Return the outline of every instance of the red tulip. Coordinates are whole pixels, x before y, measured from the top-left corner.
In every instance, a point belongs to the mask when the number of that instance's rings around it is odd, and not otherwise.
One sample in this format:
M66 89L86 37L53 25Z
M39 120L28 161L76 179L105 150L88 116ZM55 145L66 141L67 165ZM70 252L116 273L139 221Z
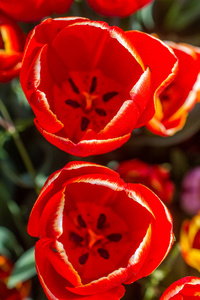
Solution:
M137 10L141 8L152 1L153 0L87 0L89 4L94 10L103 15L108 16L114 16L125 17L130 15L137 11Z
M179 70L177 76L169 86L167 86L157 99L157 104L156 113L152 119L147 125L147 128L152 132L156 134L166 136L170 136L174 134L178 131L182 129L186 121L187 116L194 106L200 99L200 48L194 47L190 45L184 44L178 44L171 42L167 42L167 45L171 47L179 60Z
M103 166L84 162L72 162L50 176L43 188L34 206L29 220L28 229L29 234L40 238L36 245L35 251L36 265L39 278L48 298L53 300L64 299L118 300L124 295L124 288L122 284L129 284L142 277L149 275L162 261L168 253L173 243L172 220L169 212L159 198L147 188L139 184L126 184L117 173Z
M161 297L160 300L185 300L192 300L199 299L200 297L200 278L196 277L188 276L189 277L185 277L171 284Z
M155 111L154 104L154 99L159 93L175 76L177 69L177 60L173 53L159 40L144 33L132 31L126 33L116 27L109 27L106 23L92 21L82 18L61 18L59 19L48 19L39 25L30 33L23 59L23 65L21 73L21 84L27 98L36 116L35 123L38 129L48 141L65 151L73 155L84 156L108 152L119 147L128 140L134 128L141 126L151 119Z
M162 166L156 164L152 165L137 159L133 159L131 160L124 161L119 164L119 166L116 171L120 174L121 178L126 182L139 183L143 184L149 188L166 204L171 203L173 197L174 191L174 184L170 179L170 175L169 170Z
M46 16L48 16L53 13L63 13L67 11L70 7L73 1L74 0L16 0L0 0L0 10L1 10L17 21L28 22L38 21L39 20Z
M11 289L8 289L7 285L6 285L10 274L11 274L13 267L13 266L12 262L8 260L5 256L1 255L0 256L0 299L5 300L24 300L29 295L31 286L31 281L21 282Z
M15 77L19 75L21 69L22 61L23 50L25 42L25 35L17 24L8 17L0 12L0 82L4 82L9 81Z

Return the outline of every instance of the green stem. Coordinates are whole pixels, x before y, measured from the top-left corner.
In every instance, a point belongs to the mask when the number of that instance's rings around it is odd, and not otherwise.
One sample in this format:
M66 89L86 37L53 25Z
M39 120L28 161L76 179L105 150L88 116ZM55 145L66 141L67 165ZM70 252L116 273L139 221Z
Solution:
M179 254L180 254L179 244L177 242L172 249L169 256L166 259L159 268L156 269L150 276L150 280L147 285L145 293L144 298L143 300L151 300L155 299L155 295L156 287L158 287L160 284L167 276L171 271L174 264L177 259Z
M0 108L3 118L4 116L6 126L5 127L5 128L11 135L19 152L21 157L28 172L33 182L34 187L37 194L40 193L35 181L36 173L36 172L31 161L29 156L23 143L18 132L15 127L9 114L2 100L0 98Z

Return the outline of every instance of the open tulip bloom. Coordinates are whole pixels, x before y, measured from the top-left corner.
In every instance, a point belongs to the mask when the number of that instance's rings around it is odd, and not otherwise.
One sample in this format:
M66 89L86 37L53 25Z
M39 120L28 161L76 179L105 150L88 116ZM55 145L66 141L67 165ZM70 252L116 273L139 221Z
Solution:
M36 116L35 123L38 129L47 140L59 148L71 154L78 156L85 156L106 153L119 147L129 139L133 129L144 125L152 118L155 112L155 100L160 93L173 79L177 71L177 59L169 47L157 39L144 33L134 31L126 32L116 27L109 27L106 23L93 21L82 18L73 17L67 18L47 19L40 24L30 33L24 54L23 63L20 79L23 90Z
M189 276L182 278L179 280L170 285L167 289L163 294L160 299L161 300L191 300L200 299L200 278L192 276Z
M116 172L102 166L85 162L72 162L50 176L44 186L34 206L29 220L28 229L29 234L39 238L36 244L35 252L36 266L39 278L48 298L54 300L67 299L116 300L121 298L124 293L124 284L130 284L138 279L148 275L161 263L168 253L173 243L172 220L169 212L162 202L152 191L140 184L128 184L123 181Z

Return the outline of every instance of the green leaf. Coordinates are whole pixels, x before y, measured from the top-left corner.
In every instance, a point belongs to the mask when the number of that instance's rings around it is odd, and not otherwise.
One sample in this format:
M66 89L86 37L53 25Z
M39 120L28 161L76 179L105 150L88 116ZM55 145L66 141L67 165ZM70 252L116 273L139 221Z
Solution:
M189 1L184 2L173 1L171 6L169 10L166 15L165 22L165 26L170 30L174 30L178 31L183 30L192 24L196 19L197 21L200 15L200 1L198 0L191 0Z
M6 256L7 257L11 257L14 253L17 257L18 256L22 253L23 249L22 248L18 242L14 234L8 229L6 227L0 226L0 253Z
M36 275L35 260L34 251L34 247L33 247L28 250L17 260L15 264L12 272L8 280L8 282L7 284L8 288L12 288L14 287L19 283L27 280L31 278Z

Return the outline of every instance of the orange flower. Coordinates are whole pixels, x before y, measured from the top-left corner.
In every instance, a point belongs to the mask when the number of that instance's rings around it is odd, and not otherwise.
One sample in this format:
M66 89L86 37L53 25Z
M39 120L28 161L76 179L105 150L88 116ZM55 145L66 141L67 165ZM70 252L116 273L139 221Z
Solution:
M25 42L25 36L18 25L8 17L0 12L0 82L5 82L10 80L19 75L21 68L22 62L22 54Z
M190 45L184 44L177 44L169 41L165 43L172 49L179 60L179 70L176 78L172 81L170 85L166 87L157 99L157 106L156 113L147 125L147 128L152 132L159 135L166 136L170 136L174 134L178 131L182 129L186 121L187 116L194 106L200 99L200 79L199 75L200 69L200 48L194 47Z
M197 215L190 220L185 220L182 225L180 235L180 246L182 255L186 263L192 267L200 271L200 211Z
M30 281L22 282L24 283L19 283L15 288L9 289L7 288L6 284L9 276L12 270L13 266L11 262L5 257L1 255L0 256L0 299L7 300L22 300L29 295L31 285Z

